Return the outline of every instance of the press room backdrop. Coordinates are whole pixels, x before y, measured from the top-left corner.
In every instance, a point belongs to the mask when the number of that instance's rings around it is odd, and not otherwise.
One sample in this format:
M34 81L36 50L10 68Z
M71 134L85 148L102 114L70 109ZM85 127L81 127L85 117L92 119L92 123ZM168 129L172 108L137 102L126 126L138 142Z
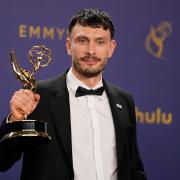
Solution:
M108 65L104 73L105 79L114 83L133 94L136 106L137 120L138 142L147 175L149 180L180 180L180 175L179 171L180 165L180 105L180 85L179 81L180 61L180 32L179 15L180 1L178 0L109 0L75 0L71 1L55 0L8 0L0 2L0 80L1 84L0 89L0 122L9 112L9 101L14 91L21 88L21 84L16 80L10 64L9 53L11 47L15 49L20 64L25 68L30 70L31 66L28 62L27 55L28 51L33 45L40 44L44 44L52 49L53 57L52 63L46 68L40 69L36 75L36 79L45 79L57 75L70 66L71 61L66 52L65 46L66 34L69 20L74 13L80 9L90 7L98 7L108 12L114 21L116 32L117 48L113 57L109 60ZM0 174L0 180L18 180L20 176L21 166L21 160L9 170Z

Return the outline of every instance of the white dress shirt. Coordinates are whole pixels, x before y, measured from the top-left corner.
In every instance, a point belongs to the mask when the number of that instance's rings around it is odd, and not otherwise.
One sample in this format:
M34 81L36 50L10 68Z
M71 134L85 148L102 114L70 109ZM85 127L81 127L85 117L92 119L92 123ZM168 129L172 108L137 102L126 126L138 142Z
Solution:
M78 87L79 86L89 89L87 86L77 79L70 69L67 75L67 85L69 93L70 109L71 122L72 142L72 154L73 158L74 178L76 180L117 180L117 167L116 152L115 133L113 120L109 102L106 92L104 91L102 96L92 95L87 95L79 97L75 97L75 94ZM102 86L102 78L100 81L93 89L96 89Z

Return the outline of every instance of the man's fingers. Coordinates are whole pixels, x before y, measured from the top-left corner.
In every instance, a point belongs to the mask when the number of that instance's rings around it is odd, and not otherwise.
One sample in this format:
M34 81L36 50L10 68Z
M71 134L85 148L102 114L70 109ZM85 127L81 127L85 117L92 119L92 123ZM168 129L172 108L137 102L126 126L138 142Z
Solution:
M22 111L19 111L21 110L14 108L16 107L11 107L11 112L13 112L13 114L11 114L10 119L9 117L10 121L15 121L24 119L24 113L23 115Z
M26 95L21 95L15 94L11 100L10 103L11 106L15 106L15 109L21 109L24 113L28 114L31 113L33 104L33 100L30 98L26 97Z
M12 118L20 119L24 118L25 115L28 115L32 113L32 112L36 107L39 101L40 97L38 94L34 94L31 90L25 89L27 90L22 89L20 90L15 92L10 102L10 107L12 115Z

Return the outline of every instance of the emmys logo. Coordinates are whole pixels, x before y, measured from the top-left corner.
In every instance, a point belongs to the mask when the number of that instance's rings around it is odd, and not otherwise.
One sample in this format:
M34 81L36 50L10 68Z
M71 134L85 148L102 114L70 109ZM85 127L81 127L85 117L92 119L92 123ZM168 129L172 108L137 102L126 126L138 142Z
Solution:
M64 28L52 27L43 26L43 27L38 25L38 26L22 24L20 24L18 28L18 32L19 38L26 38L33 39L31 38L38 39L48 39L53 40L55 39L62 40L62 38L66 35L67 31L68 30Z
M172 31L172 27L170 23L166 21L163 21L156 27L151 26L150 28L150 32L145 41L145 47L148 52L155 57L159 59L166 59L163 57L164 45L165 41L167 37L171 35Z

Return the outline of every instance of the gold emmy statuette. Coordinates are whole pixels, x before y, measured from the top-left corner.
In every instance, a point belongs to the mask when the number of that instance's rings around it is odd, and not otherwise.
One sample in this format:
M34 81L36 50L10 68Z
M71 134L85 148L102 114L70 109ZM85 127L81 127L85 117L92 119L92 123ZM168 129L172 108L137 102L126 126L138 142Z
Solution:
M45 144L51 141L51 137L48 135L47 130L47 123L48 122L31 119L27 119L27 115L25 113L25 118L22 120L10 122L5 123L0 130L0 142L5 142L18 143L24 145ZM10 58L14 73L15 73L17 79L23 83L23 87L32 90L35 94L36 90L36 81L34 77L35 72L41 67L47 67L51 60L52 60L51 51L50 49L43 45L36 45L31 48L28 53L28 59L29 61L33 66L32 72L26 70L21 67L20 66L17 61L16 55L14 50L10 50Z

